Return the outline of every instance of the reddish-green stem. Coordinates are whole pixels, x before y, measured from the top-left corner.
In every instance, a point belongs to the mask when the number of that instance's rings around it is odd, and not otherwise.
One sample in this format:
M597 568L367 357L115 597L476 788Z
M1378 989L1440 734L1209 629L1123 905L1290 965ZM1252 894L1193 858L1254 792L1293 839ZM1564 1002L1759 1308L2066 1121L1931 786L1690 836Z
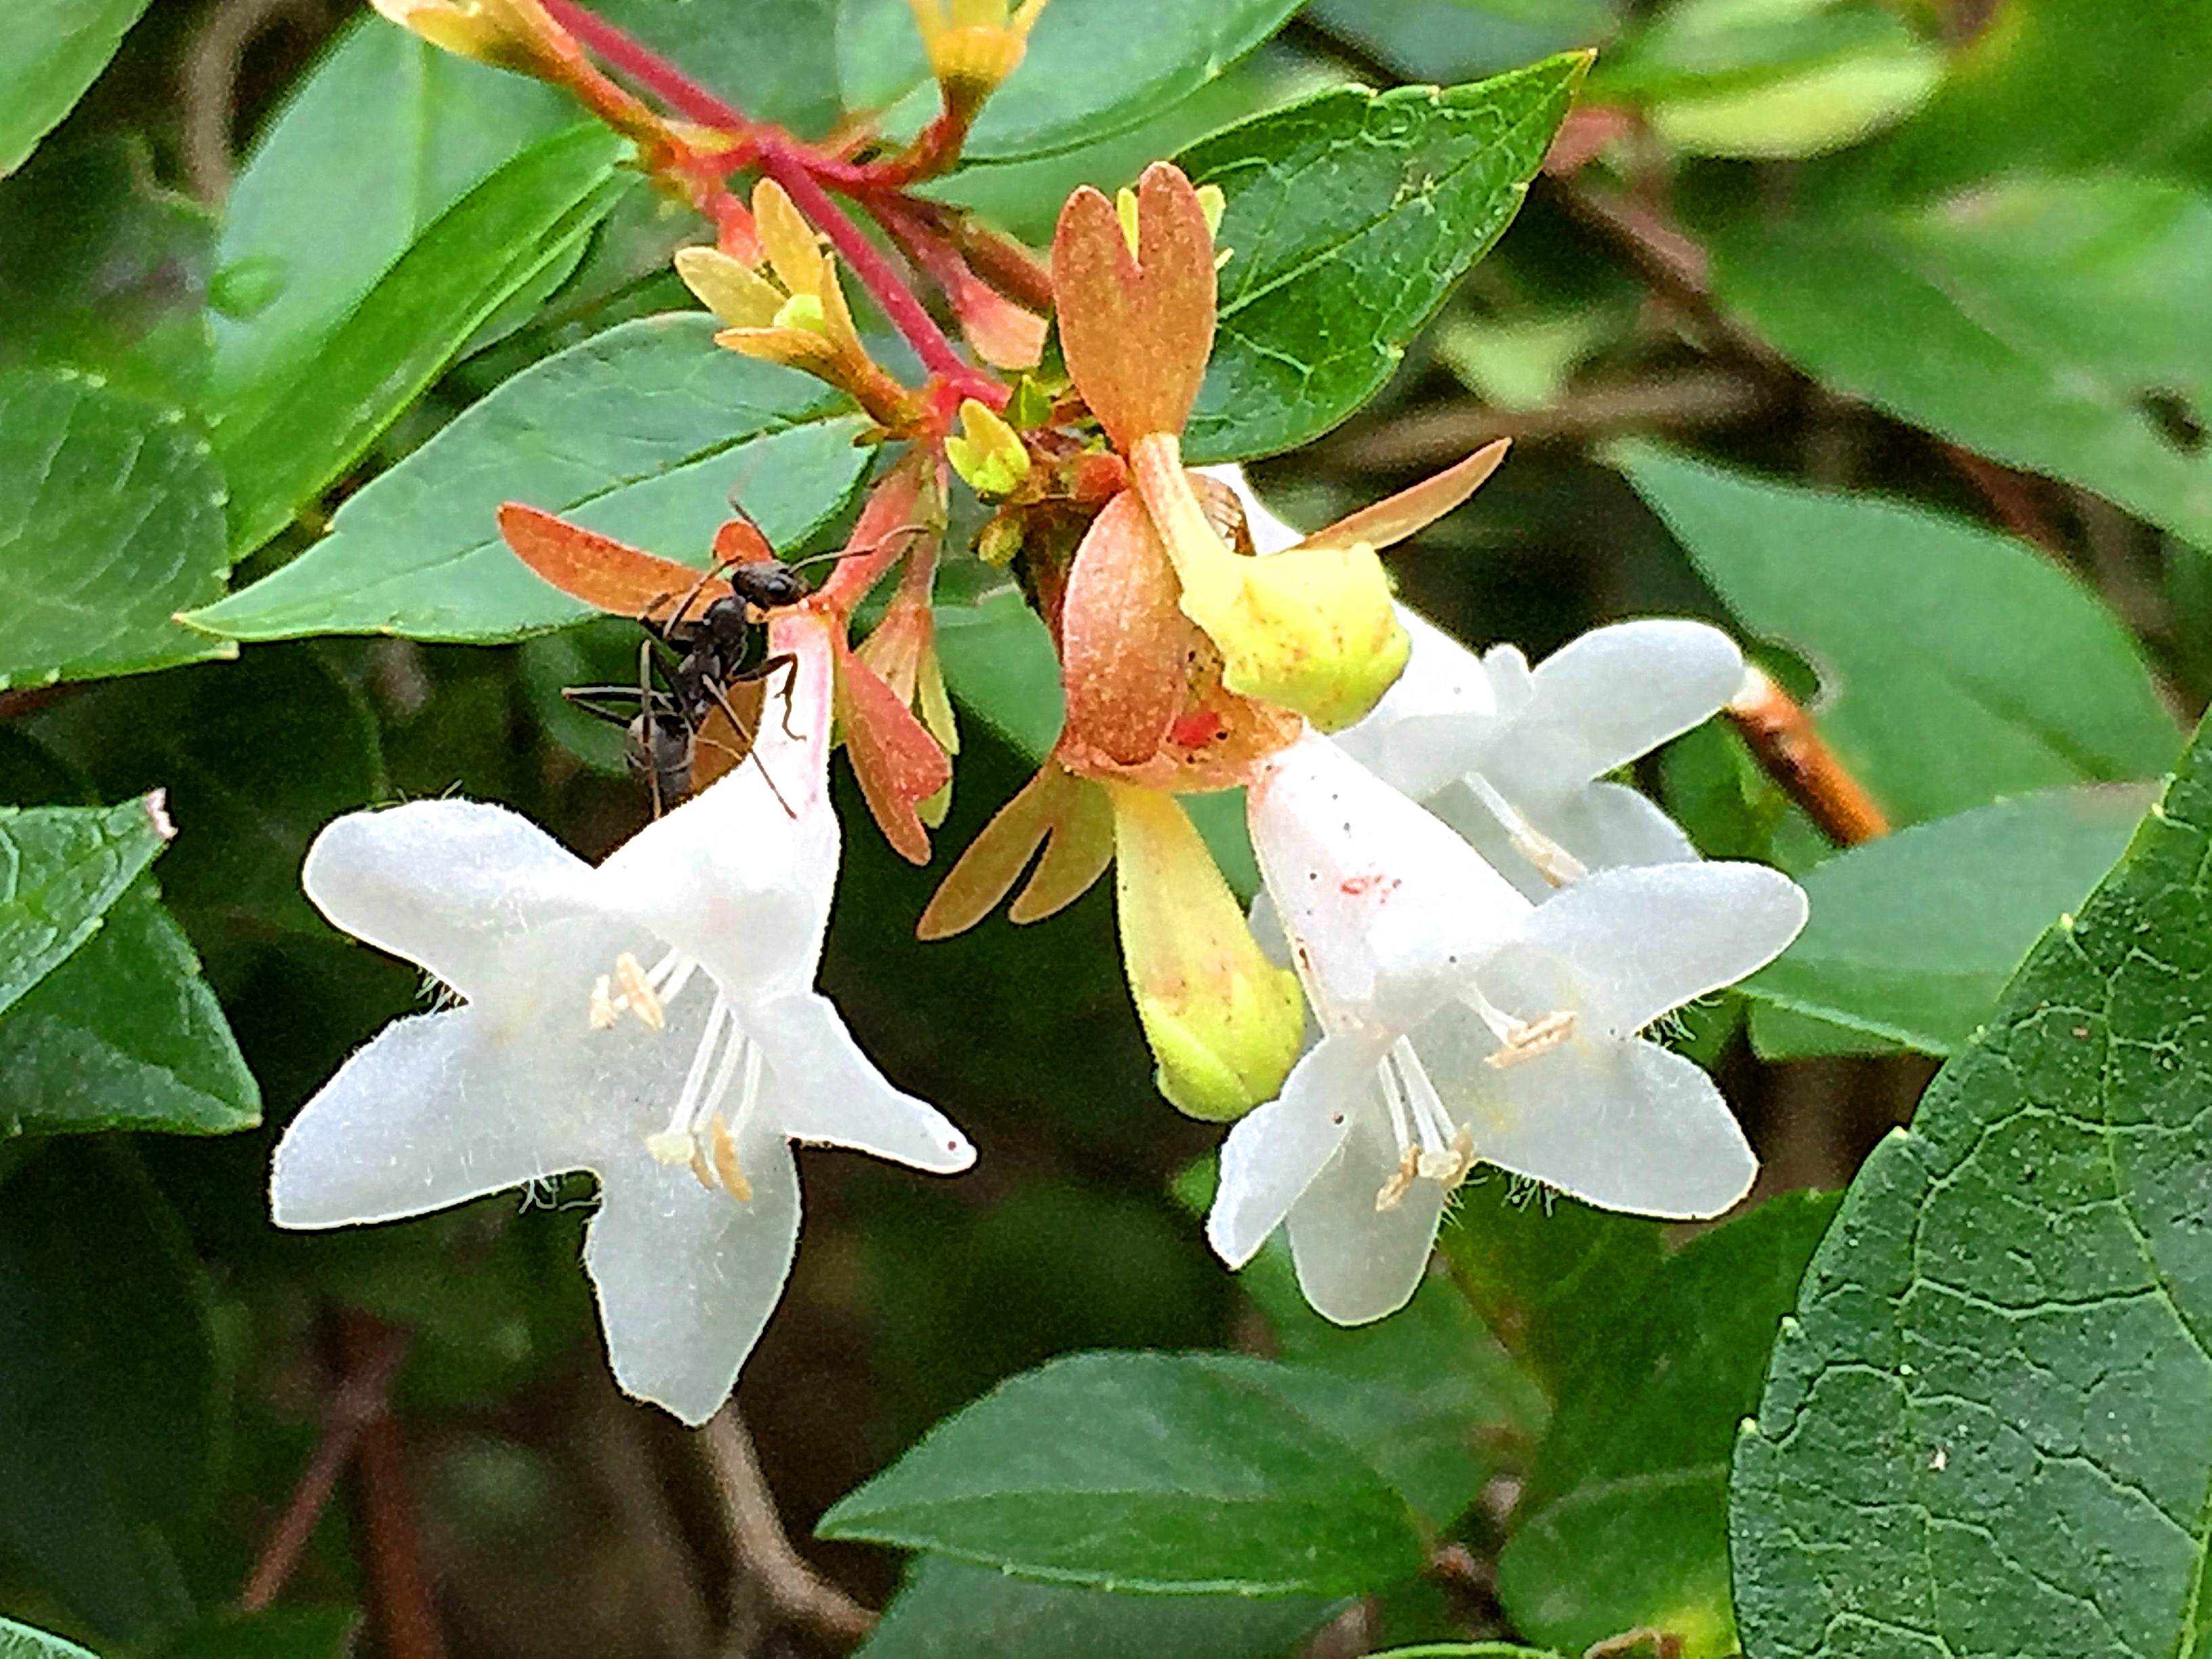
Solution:
M738 133L753 133L756 124L697 84L670 62L574 0L541 0L548 15L581 44L690 120Z

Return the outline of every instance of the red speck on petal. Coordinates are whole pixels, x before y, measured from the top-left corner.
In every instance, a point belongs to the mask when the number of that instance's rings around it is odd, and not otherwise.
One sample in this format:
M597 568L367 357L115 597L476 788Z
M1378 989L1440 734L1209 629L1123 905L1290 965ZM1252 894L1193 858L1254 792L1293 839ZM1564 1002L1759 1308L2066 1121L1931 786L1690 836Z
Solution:
M1340 890L1345 896L1358 897L1375 893L1385 898L1402 884L1399 878L1379 872L1346 878L1340 884Z
M1197 748L1226 736L1227 727L1218 715L1212 711L1202 709L1177 718L1170 727L1170 738L1175 744L1188 749Z

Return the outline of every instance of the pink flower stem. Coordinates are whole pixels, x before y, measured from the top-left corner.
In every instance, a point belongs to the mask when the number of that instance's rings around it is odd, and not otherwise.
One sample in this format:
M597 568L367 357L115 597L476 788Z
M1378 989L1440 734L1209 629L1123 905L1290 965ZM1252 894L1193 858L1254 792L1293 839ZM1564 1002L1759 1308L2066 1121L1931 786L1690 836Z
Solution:
M574 0L541 0L546 13L580 42L688 119L718 128L749 135L756 131L755 123L698 85L669 61Z

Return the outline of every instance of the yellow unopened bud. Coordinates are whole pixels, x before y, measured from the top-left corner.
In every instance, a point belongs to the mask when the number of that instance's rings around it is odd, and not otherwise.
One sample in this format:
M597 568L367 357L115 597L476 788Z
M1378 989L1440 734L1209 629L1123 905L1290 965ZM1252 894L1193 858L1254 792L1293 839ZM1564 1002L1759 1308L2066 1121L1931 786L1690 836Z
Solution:
M1296 975L1267 962L1200 835L1178 802L1170 793L1123 784L1107 784L1114 811L1117 908L1126 972L1158 1068L1157 1083L1165 1098L1189 1115L1214 1121L1230 1121L1275 1096L1297 1059L1304 1041L1304 1008Z
M828 335L823 304L819 296L811 294L799 294L790 296L776 311L771 325L780 328L798 330L818 335Z
M1363 541L1340 545L1303 544L1278 554L1252 558L1231 551L1208 522L1182 465L1176 438L1163 433L1139 441L1132 457L1134 483L1169 550L1181 585L1181 608L1213 641L1223 655L1223 685L1241 695L1295 710L1323 731L1340 730L1363 717L1397 679L1410 653L1410 640L1398 619L1388 580L1372 545Z
M953 102L971 107L981 103L1018 68L1025 52L1027 37L1046 0L1029 0L1010 10L1006 0L951 0L949 14L944 0L909 0L934 76Z
M956 472L981 496L1003 496L1012 494L1027 474L1030 464L1028 451L1013 428L986 405L973 398L963 401L959 411L963 434L946 438L945 453Z
M479 61L527 70L546 57L546 46L562 33L533 0L372 0L377 11L444 50Z

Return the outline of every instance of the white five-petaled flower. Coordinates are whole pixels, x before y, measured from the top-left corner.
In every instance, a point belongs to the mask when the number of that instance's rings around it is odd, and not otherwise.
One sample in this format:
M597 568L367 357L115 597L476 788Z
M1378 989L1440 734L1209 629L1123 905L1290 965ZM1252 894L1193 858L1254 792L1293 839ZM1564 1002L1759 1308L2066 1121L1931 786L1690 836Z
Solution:
M1534 898L1589 870L1694 860L1697 851L1662 810L1636 791L1605 776L1700 723L1740 692L1746 671L1739 648L1725 633L1702 623L1676 618L1646 618L1589 630L1532 668L1518 647L1503 644L1480 656L1405 606L1399 608L1412 647L1402 675L1364 719L1334 736L1358 760L1456 828L1524 893ZM1291 544L1299 534L1261 505L1237 468L1213 471L1239 492L1259 552Z
M891 1087L855 1045L835 1008L812 989L838 863L838 825L827 796L831 659L823 622L789 612L778 619L778 648L798 655L786 736L783 699L772 696L753 759L644 830L594 869L507 809L461 800L430 800L339 818L315 841L302 877L309 896L341 928L422 965L459 994L461 1006L397 1021L353 1056L296 1117L276 1151L270 1202L279 1225L318 1229L410 1216L569 1170L592 1171L603 1194L585 1247L616 1376L624 1389L696 1424L719 1408L782 1291L800 1222L793 1140L848 1146L940 1173L967 1168L974 1149L940 1113Z
M1363 1323L1402 1306L1419 1281L1448 1195L1476 1162L1488 1163L1605 1207L1684 1219L1721 1213L1747 1190L1757 1164L1729 1109L1702 1070L1637 1034L1669 1011L1747 974L1784 949L1806 917L1804 895L1780 872L1748 863L1693 863L1597 872L1534 906L1456 834L1321 737L1310 736L1275 757L1249 795L1252 835L1267 886L1322 1033L1278 1097L1236 1123L1224 1144L1208 1238L1226 1262L1238 1267L1285 1221L1302 1286L1316 1310L1340 1323Z

